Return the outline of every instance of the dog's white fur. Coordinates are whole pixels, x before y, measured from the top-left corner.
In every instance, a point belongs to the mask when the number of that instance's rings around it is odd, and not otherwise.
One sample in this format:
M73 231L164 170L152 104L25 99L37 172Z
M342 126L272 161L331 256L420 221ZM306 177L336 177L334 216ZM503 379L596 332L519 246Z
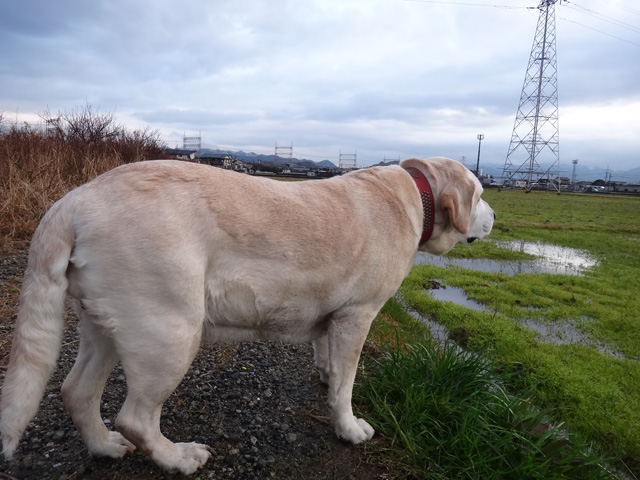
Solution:
M477 179L461 164L443 157L424 160L410 159L397 166L365 169L323 181L284 183L178 161L152 161L121 166L68 193L47 212L32 239L10 359L0 401L3 454L11 459L27 423L34 416L60 350L65 294L72 296L79 317L80 345L76 363L62 386L63 400L91 453L118 458L137 447L149 454L163 469L189 474L201 467L211 456L208 447L195 443L173 443L159 432L161 406L185 375L203 339L219 342L269 340L313 342L316 366L328 387L328 402L337 435L355 444L370 439L375 432L369 424L353 415L351 403L352 388L361 349L373 318L413 266L423 225L422 203L414 181L402 167L414 166L424 173L433 187L436 216L432 238L419 249L439 254L489 234L495 214L480 197L482 189ZM116 432L106 430L98 407L106 379L119 360L127 376L128 394L116 421Z

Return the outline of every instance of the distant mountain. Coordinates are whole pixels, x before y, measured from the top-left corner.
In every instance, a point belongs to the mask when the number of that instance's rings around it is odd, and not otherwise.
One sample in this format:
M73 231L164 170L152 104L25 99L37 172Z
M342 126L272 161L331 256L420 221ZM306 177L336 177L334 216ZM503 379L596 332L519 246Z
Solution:
M316 165L325 168L337 168L337 166L332 162L328 160L323 160L319 162L316 162Z
M621 181L625 181L629 183L640 183L640 167L638 167L633 169L621 172L614 171L612 174L612 179L615 181L619 180Z
M294 158L291 160L280 157L275 158L275 155L258 154L251 152L238 151L214 149L201 149L201 154L205 154L209 153L216 154L228 154L239 160L249 163L261 163L271 165L276 164L281 167L286 166L291 162L297 167L309 167L334 168L338 168L335 164L328 160L324 160L317 162L307 159L302 159Z
M372 167L381 166L388 166L393 165L397 165L401 162L398 160L392 160L394 161L385 162L383 161L378 163L374 165L372 165Z

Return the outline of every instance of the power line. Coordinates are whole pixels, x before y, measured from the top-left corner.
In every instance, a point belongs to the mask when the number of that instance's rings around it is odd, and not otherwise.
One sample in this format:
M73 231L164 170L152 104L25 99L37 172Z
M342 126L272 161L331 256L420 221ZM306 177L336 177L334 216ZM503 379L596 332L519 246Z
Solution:
M627 43L640 47L640 44L620 37L613 35L603 31L583 24L573 20L558 16L557 18L562 20L565 21L573 23L583 27L597 32Z
M480 7L486 7L508 9L534 9L538 7L531 7L517 6L507 5L487 4L483 4L460 2L455 2L440 0L402 0L407 2L440 4L453 5L473 6Z
M625 5L620 5L619 3L611 1L612 0L601 0L604 1L604 2L624 10L628 12L636 15L640 15L640 10L637 10L632 8Z
M521 9L534 10L539 7L531 7L493 4L486 4L462 2L454 2L442 0L402 0L406 2L425 3L452 5L456 5L482 7L509 9ZM584 13L598 18L598 17L615 25L635 31L640 32L640 29L634 26L591 10L587 8L572 4L566 1L565 5L567 4L576 10L580 9ZM583 24L574 20L570 20L566 18L558 16L557 18L566 21L570 22L616 39L633 45L640 46L640 44ZM627 10L632 13L640 15L640 12L625 6L614 4L617 6Z
M337 156L335 155L329 155L331 156L324 155L310 154L302 152L300 152L299 155L301 156L314 158L318 158L327 159L334 158Z
M586 14L591 16L608 22L621 27L640 33L640 28L637 27L600 13L576 4L568 3L569 7L575 10L579 10Z

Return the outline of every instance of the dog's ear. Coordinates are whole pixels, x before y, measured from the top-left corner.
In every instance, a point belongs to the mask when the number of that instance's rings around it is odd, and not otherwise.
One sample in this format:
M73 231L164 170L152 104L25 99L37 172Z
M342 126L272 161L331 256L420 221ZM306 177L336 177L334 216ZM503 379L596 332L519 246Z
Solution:
M448 212L450 221L455 229L462 234L466 234L469 232L473 205L473 193L466 188L457 190L449 190L443 193L440 198L441 207Z

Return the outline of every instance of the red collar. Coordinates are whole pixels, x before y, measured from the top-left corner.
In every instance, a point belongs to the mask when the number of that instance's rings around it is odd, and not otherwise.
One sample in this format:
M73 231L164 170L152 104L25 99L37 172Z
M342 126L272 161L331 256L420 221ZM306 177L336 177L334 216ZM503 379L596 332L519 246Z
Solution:
M423 211L423 229L419 245L421 245L428 241L433 231L435 218L435 207L433 193L430 184L428 180L421 171L413 167L406 167L405 169L411 176L415 182L421 196Z

